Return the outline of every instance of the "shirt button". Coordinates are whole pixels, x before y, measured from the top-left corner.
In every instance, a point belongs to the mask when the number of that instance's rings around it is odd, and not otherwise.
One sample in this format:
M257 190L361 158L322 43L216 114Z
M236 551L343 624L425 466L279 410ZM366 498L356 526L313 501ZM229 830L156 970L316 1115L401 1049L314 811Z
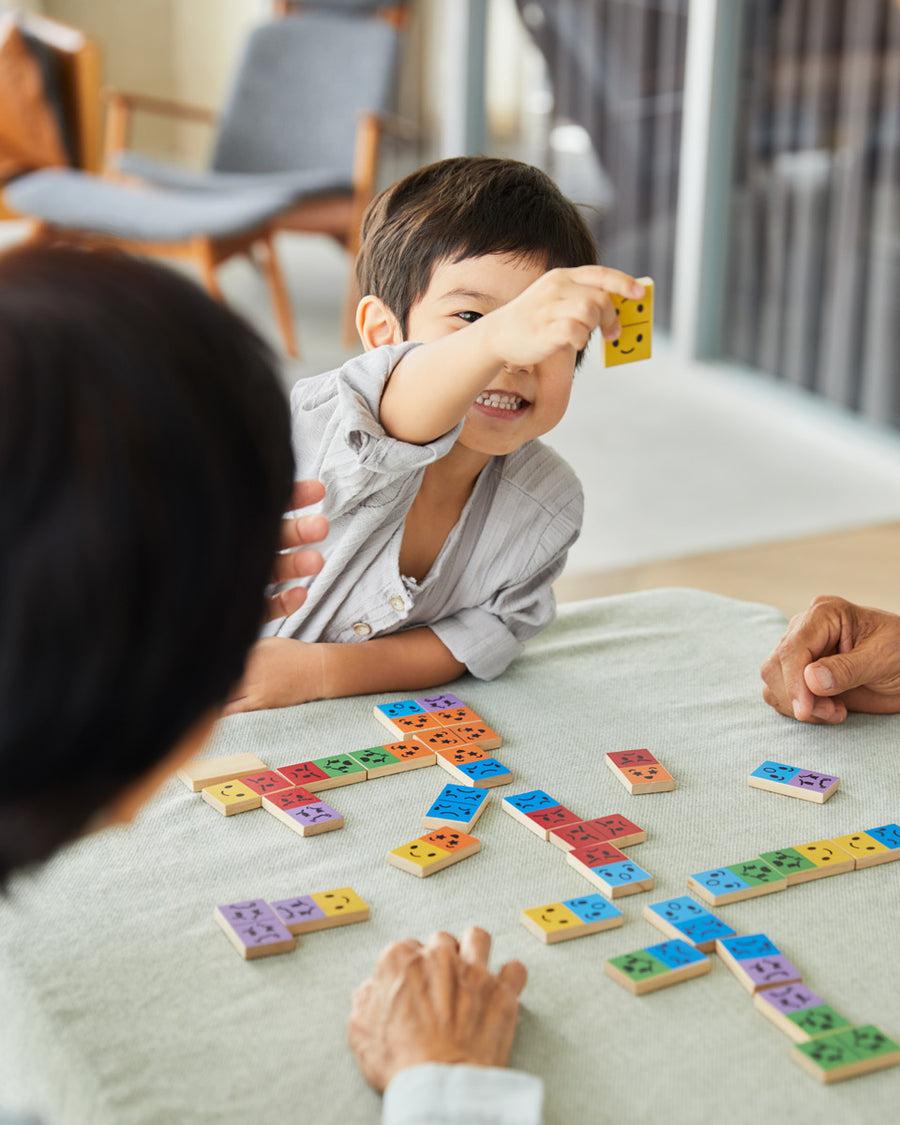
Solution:
M395 610L399 612L405 608L405 604L403 598L400 596L396 595L391 597L389 601L390 606Z
M371 626L363 622L358 622L352 626L354 632L361 637L367 637L372 631Z

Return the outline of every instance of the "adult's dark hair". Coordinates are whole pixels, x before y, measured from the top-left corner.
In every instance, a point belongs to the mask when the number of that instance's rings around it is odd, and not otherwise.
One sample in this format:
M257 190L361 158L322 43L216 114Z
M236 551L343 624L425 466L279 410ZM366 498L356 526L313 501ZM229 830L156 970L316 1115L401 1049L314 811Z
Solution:
M118 254L57 248L23 248L0 256L0 777L0 885L13 869L45 858L79 833L109 801L158 762L236 683L261 620L263 595L293 477L288 411L267 346L240 320L175 272Z
M498 252L542 262L547 269L595 264L597 260L596 242L578 209L542 170L519 161L478 156L445 159L417 170L375 197L364 216L357 270L360 292L379 297L395 316L405 337L410 309L426 293L435 265L442 261L454 262Z

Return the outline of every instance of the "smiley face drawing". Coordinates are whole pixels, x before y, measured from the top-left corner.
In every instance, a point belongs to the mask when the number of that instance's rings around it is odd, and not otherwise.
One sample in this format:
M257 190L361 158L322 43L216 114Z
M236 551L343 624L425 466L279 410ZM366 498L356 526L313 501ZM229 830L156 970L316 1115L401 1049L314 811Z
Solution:
M637 299L624 298L617 295L611 295L620 323L621 330L618 339L612 341L604 340L604 361L606 367L647 359L651 357L653 305L653 280L647 277L638 279L645 289L644 297Z

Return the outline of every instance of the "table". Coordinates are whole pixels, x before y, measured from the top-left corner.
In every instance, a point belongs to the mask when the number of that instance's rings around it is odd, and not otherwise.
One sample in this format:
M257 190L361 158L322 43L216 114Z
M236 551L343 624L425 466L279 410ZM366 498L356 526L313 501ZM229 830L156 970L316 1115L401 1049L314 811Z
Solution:
M173 780L130 828L80 841L36 876L17 880L11 902L0 905L0 1090L8 1105L31 1104L50 1125L292 1121L351 1124L378 1121L379 1099L363 1084L344 1042L349 996L387 942L478 922L495 933L495 962L518 956L531 969L512 1064L545 1077L547 1125L577 1122L879 1123L894 1119L900 1100L900 1068L822 1088L789 1059L790 1040L755 1010L749 996L720 963L705 977L636 999L602 974L603 959L662 940L641 915L644 903L686 892L686 875L773 849L900 819L900 717L855 716L839 728L810 727L778 716L762 703L758 667L783 630L784 618L771 608L687 590L659 590L563 606L556 623L494 684L463 678L452 689L505 736L500 756L516 773L510 792L542 787L586 818L620 811L647 828L649 838L630 853L656 876L656 890L619 900L627 919L622 928L557 945L542 946L518 923L519 910L592 891L559 852L500 811L498 790L476 829L483 852L424 881L388 866L384 853L421 833L421 817L446 778L434 768L330 791L347 821L343 830L304 840L262 811L224 818ZM849 1018L900 1036L900 959L896 955L900 862L790 888L787 892L717 908L739 933L766 932L803 971L807 984ZM387 741L371 712L380 695L228 718L219 725L209 756L251 750L272 766ZM372 921L302 938L294 953L243 963L212 919L213 905L254 897L280 898L349 884L372 905ZM822 806L748 788L746 775L766 757L839 775L842 790ZM649 746L678 780L673 792L631 797L602 762L604 751Z

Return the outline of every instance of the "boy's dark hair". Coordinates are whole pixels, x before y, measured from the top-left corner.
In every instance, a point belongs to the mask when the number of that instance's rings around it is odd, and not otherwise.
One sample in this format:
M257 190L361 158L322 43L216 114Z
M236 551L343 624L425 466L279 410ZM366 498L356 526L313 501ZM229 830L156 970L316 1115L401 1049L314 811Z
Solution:
M410 309L426 292L436 263L502 253L543 262L547 269L596 264L598 248L579 210L541 169L518 161L480 156L445 159L422 168L377 195L364 215L357 269L360 293L376 295L393 313L406 337Z
M263 598L293 477L288 410L268 349L243 322L171 270L114 254L55 248L24 248L0 256L0 773L0 887L15 868L44 859L81 832L112 798L152 768L237 682L262 618Z

